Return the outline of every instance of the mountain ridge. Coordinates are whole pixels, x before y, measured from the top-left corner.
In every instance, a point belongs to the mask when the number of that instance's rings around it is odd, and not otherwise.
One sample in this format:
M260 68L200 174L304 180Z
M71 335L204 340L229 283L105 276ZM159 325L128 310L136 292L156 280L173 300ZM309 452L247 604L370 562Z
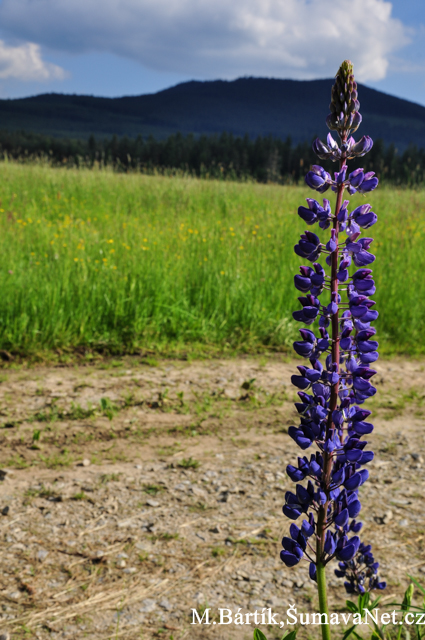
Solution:
M290 136L294 143L309 141L316 135L325 137L327 132L325 123L333 79L309 80L286 80L250 77L233 80L188 81L160 91L156 93L110 98L73 94L48 93L26 98L0 100L0 130L25 130L57 137L87 138L92 134L96 137L125 136L132 137L153 135L156 139L163 139L174 133L202 135L218 134L226 131L237 136L248 134L251 138L270 135L284 139ZM359 96L364 123L358 131L359 136L366 133L376 139L380 138L402 150L410 144L425 148L425 107L359 84Z

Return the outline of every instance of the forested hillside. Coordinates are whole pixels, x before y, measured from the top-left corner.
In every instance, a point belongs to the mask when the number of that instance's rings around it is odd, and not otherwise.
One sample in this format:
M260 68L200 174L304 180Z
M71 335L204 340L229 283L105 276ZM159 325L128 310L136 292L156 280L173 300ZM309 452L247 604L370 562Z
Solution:
M252 139L262 136L270 136L284 140L290 135L295 144L310 140L316 135L326 135L322 112L315 109L318 103L327 105L333 79L304 81L259 78L241 78L234 81L187 82L154 94L110 99L89 96L48 94L23 99L0 100L0 129L9 131L24 130L51 136L88 139L92 133L97 138L125 136L135 139L139 135L146 139L150 134L160 141L176 133L202 135L220 134L224 131L242 137L246 134ZM359 130L403 150L411 143L425 148L425 107L358 85L363 119L367 124Z

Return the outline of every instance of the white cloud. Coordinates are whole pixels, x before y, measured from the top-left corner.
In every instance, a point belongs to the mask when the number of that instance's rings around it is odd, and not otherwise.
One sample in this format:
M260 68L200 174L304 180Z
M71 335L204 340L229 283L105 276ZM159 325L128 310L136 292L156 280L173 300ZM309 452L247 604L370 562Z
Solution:
M311 79L334 75L341 61L349 57L355 64L356 77L361 81L377 81L386 76L392 53L409 42L407 28L391 16L392 4L384 0L206 0L36 0L4 0L0 6L0 23L3 30L13 36L39 43L54 49L77 53L92 51L105 51L136 60L148 68L205 78L217 77L230 78L242 75L254 75Z
M64 70L58 66L44 61L41 56L40 45L32 43L27 43L17 46L8 46L4 41L0 40L0 80L15 79L23 81L46 81L54 79L63 79L66 75Z

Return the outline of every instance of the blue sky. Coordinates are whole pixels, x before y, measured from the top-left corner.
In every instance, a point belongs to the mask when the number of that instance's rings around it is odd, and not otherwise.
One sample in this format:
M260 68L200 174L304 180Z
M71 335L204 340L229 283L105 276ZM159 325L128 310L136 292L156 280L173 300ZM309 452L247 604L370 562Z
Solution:
M232 79L242 76L255 76L302 79L333 77L342 59L349 58L354 62L357 79L372 87L425 105L425 2L421 0L250 0L106 0L0 0L0 98L21 97L47 92L76 93L111 97L155 92L186 80Z

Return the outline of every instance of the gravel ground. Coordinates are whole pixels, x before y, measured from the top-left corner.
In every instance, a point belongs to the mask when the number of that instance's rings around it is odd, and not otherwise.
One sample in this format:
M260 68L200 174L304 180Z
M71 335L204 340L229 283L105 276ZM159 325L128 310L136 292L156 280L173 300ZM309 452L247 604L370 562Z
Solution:
M12 638L167 639L208 637L229 640L252 638L252 626L192 626L192 608L210 607L212 621L219 607L247 611L269 607L285 619L287 606L295 602L298 611L317 611L316 593L308 578L307 564L289 570L279 561L280 539L289 526L280 509L290 484L284 472L299 451L286 432L294 417L294 392L288 382L296 364L277 358L220 360L189 362L157 362L136 357L78 366L29 368L12 364L2 370L0 379L1 417L0 530L3 543L0 550L0 633L10 632ZM424 474L424 362L393 360L379 362L377 377L378 394L372 405L376 430L370 439L377 456L370 466L371 480L361 489L365 540L371 543L389 586L384 594L388 602L399 598L408 583L407 572L421 579L425 571ZM342 583L329 572L331 610L339 609L345 600ZM268 634L271 640L282 635L275 629Z

